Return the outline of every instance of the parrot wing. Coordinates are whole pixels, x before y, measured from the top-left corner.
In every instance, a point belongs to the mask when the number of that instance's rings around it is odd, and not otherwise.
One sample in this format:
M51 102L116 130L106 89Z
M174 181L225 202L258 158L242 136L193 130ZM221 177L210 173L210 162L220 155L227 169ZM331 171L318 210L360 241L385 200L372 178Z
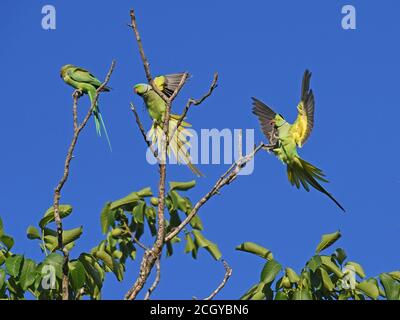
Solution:
M78 67L71 70L70 74L69 74L72 79L78 82L85 83L87 83L93 85L96 89L100 87L102 84L96 77L87 70L80 67ZM103 90L105 91L109 91L108 87Z
M256 98L252 97L253 103L253 107L252 112L258 117L262 130L264 134L268 139L271 145L275 145L279 139L279 134L275 124L274 120L277 115L274 111L265 104Z
M301 100L297 107L298 111L298 115L296 120L293 125L291 130L295 140L296 144L301 148L307 140L310 135L314 125L314 109L315 104L313 92L310 88L311 71L306 70L303 77L301 93Z
M155 77L154 80L155 85L168 97L171 97L174 92L179 85L182 79L186 73L174 73L176 74L172 74Z

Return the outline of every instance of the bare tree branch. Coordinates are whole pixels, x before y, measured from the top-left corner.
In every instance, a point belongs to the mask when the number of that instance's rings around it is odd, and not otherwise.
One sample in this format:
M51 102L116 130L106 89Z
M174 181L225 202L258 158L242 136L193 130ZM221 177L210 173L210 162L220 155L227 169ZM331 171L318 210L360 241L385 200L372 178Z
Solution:
M131 25L129 25L133 30L135 35L136 41L138 45L139 51L143 64L146 76L148 82L156 92L156 93L160 95L165 102L169 100L167 96L160 90L157 87L154 83L153 80L150 69L150 65L146 56L144 50L140 34L137 25L135 13L133 9L131 9L130 12L131 21Z
M218 180L209 192L198 201L189 214L181 223L181 224L168 233L165 238L165 242L167 242L174 238L186 225L190 223L191 219L195 216L201 207L215 195L219 193L220 189L229 184L237 177L240 171L247 163L253 159L257 152L266 147L264 143L262 143L257 147L249 154L237 160Z
M152 293L156 288L158 285L160 281L161 274L161 270L160 259L158 258L155 265L156 265L156 276L154 281L152 285L148 290L144 298L144 300L149 300Z
M150 65L146 56L144 50L137 24L135 14L133 8L130 11L131 22L131 26L134 32L139 51L147 79L153 89L164 101L166 105L166 109L163 121L163 135L161 143L161 150L158 150L159 170L158 198L157 219L157 232L156 239L151 249L146 251L141 262L139 275L131 289L125 294L125 299L131 300L135 299L138 294L143 288L155 264L159 260L165 241L165 219L164 215L165 209L165 195L166 173L166 161L170 139L169 138L169 127L171 108L171 104L185 84L188 76L186 71L181 81L173 93L169 98L156 86L152 77L150 69ZM215 79L209 93L199 101L191 99L188 103L187 109L185 115L192 104L199 104L210 95L216 86L217 75L214 75ZM146 137L145 131L140 124L140 120L135 109L130 106L135 115L138 124L143 136Z
M140 53L144 68L147 79L150 84L152 82L152 78L150 70L150 66L146 56L144 52L144 50L140 35L137 26L135 13L133 9L130 10L131 22L131 26L134 32L139 49L139 53Z
M225 286L232 274L232 269L225 260L222 260L225 270L225 274L223 279L222 281L216 289L207 297L203 300L212 300Z
M62 188L68 179L70 170L70 165L78 138L80 133L86 125L97 103L99 94L102 91L109 81L115 66L115 61L113 61L104 82L102 84L97 90L95 97L88 112L80 125L78 125L77 106L78 99L82 94L80 91L76 90L73 95L73 122L74 134L66 156L64 167L64 172L62 177L54 190L53 204L55 221L57 229L58 248L63 252L63 265L62 294L62 300L69 300L69 294L68 290L69 282L68 270L69 254L68 250L65 247L63 241L63 228L62 221L59 210L60 201Z

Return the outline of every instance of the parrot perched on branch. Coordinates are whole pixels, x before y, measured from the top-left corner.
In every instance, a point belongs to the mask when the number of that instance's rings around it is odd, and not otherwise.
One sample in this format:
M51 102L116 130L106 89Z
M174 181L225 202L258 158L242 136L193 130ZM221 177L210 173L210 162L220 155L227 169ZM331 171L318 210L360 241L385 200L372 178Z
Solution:
M62 66L60 71L60 75L64 82L76 89L84 93L88 94L92 105L93 105L97 90L102 84L98 79L93 76L90 72L80 67L69 64ZM96 129L98 136L101 136L101 128L102 126L110 149L112 151L111 145L105 125L97 102L95 106L94 105L93 113ZM105 92L109 92L111 88L106 86L101 90Z
M157 149L162 151L162 143L164 135L163 127L166 108L166 104L160 95L157 94L149 84L142 83L134 85L134 92L143 98L145 104L150 116L153 121L153 124L149 133L151 140L153 144L157 143ZM192 126L183 120L180 115L170 114L168 131L170 143L169 142L168 154L169 156L171 150L178 162L186 164L193 173L199 177L204 175L191 163L191 158L187 149L190 145L187 138L192 136L190 132L185 128ZM156 77L153 81L157 88L164 93L167 97L171 97L175 90L179 85L186 73L177 73ZM176 127L181 120L179 128Z
M298 113L297 118L293 124L287 122L282 115L278 114L265 104L259 100L253 97L253 107L252 111L258 118L263 132L268 139L270 144L266 148L272 151L283 163L287 165L287 173L290 183L298 188L302 185L306 191L309 191L311 186L328 196L341 210L345 211L341 204L327 191L322 187L318 181L327 182L324 173L319 169L301 158L297 151L297 147L302 147L310 135L314 124L314 97L313 92L310 88L311 73L306 69L303 78L301 92L301 100L297 107Z

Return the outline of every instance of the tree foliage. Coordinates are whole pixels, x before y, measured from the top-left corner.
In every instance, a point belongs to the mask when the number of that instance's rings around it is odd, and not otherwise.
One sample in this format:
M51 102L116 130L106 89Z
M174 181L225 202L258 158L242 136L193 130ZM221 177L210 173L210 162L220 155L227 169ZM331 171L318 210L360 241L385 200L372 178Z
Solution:
M68 264L69 280L69 297L76 299L80 299L86 296L91 299L100 299L103 285L107 273L112 273L119 282L123 280L128 261L135 261L140 246L144 246L140 241L143 235L148 232L150 236L155 237L157 232L156 219L156 210L158 203L158 199L154 197L149 186L115 201L106 203L100 215L100 224L104 239L95 247L88 252L83 252L70 259ZM62 299L61 289L63 258L58 247L57 234L54 228L54 210L52 206L47 210L38 224L38 228L30 225L27 229L27 238L37 242L40 249L44 255L43 260L39 262L33 260L23 255L11 252L14 242L13 238L5 233L3 223L0 218L0 299L24 299L30 296L40 299ZM222 257L217 245L205 237L203 233L203 223L198 215L190 223L190 227L184 230L180 236L176 236L166 244L166 254L168 258L174 254L174 244L181 241L186 241L185 253L191 253L192 257L196 259L199 250L203 248L217 261ZM166 201L169 216L166 220L167 232L179 225L181 221L192 209L192 204L190 200L184 193L195 186L195 181L188 182L170 182L170 189L167 194ZM63 231L63 242L67 250L71 251L83 233L83 226ZM60 215L66 219L73 211L72 205L60 205Z
M338 248L329 254L320 254L331 246L342 236L338 230L337 232L323 235L315 251L315 255L308 260L303 268L298 272L289 267L283 267L279 262L275 260L270 250L249 241L240 245L235 249L262 257L266 262L261 272L259 281L246 292L240 299L245 300L360 300L375 300L379 299L400 300L400 270L381 274L375 277L367 277L361 264L348 260L344 248Z

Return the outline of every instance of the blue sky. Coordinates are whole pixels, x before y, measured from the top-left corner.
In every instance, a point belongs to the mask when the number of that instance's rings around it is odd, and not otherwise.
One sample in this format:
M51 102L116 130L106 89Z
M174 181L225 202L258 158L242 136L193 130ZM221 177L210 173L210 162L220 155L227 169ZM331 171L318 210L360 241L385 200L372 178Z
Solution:
M128 27L130 7L135 6L146 52L155 75L187 70L193 75L174 107L177 114L189 96L197 97L207 89L214 71L220 72L219 86L212 97L200 107L191 109L189 120L195 128L256 128L256 141L264 140L256 119L251 113L251 95L260 98L291 120L295 118L302 74L307 67L313 72L312 85L316 98L315 128L311 137L300 153L307 160L324 170L331 182L327 187L348 211L344 214L326 197L316 191L307 192L291 187L287 180L285 167L271 155L260 153L257 157L253 175L241 177L205 206L200 213L207 237L217 243L233 270L233 276L219 298L237 298L258 279L263 260L234 250L235 246L245 241L253 241L270 248L281 263L299 270L312 254L322 234L341 230L343 237L338 244L346 249L350 259L361 263L369 276L399 268L398 244L400 239L399 195L400 177L397 165L400 153L398 140L400 52L398 41L400 3L396 1L260 1L189 1L152 2L124 0L113 3L102 1L40 1L4 0L0 2L1 68L0 86L2 93L0 184L0 213L8 233L14 236L17 242L14 250L36 259L42 258L37 243L26 239L25 232L28 225L37 223L52 201L52 191L62 173L65 156L71 137L71 90L59 77L59 68L67 62L86 67L101 79L106 73L113 58L118 62L110 83L114 90L101 96L101 105L114 150L110 153L105 139L97 139L92 121L80 138L72 165L70 179L64 189L62 202L74 205L74 214L64 221L66 229L84 225L84 233L72 255L89 250L101 240L99 214L105 202L116 199L147 186L157 189L157 169L146 162L145 147L129 108L130 101L135 101L147 128L151 123L139 97L133 96L132 85L146 80L132 32ZM203 251L196 262L183 253L183 245L178 245L174 257L162 260L162 280L153 298L187 299L207 296L223 278L223 267ZM103 296L108 299L121 299L137 275L139 261L129 264L124 282L118 283L112 275L107 277ZM227 165L199 165L207 177L198 180L198 187L189 193L193 201L199 199L226 169ZM44 31L41 27L41 8L47 4L55 5L57 12L57 29ZM341 7L351 3L357 10L357 30L341 29ZM174 166L168 171L168 181L187 181L194 178L186 168ZM88 108L87 97L80 100L80 109Z

